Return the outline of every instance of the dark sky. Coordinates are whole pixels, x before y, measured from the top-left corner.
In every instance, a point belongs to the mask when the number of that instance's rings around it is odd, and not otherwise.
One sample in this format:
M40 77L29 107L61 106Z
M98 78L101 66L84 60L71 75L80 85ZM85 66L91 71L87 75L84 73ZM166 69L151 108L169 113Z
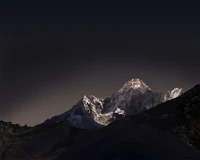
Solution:
M133 78L140 78L155 91L161 92L165 92L176 87L181 87L187 90L200 82L200 23L199 19L200 15L198 8L167 8L151 6L147 7L131 7L128 5L124 7L110 7L106 6L102 7L98 5L91 6L87 5L74 6L66 5L39 6L13 4L12 6L0 8L0 49L1 79L0 83L1 91L0 119L15 123L33 125L40 123L46 119L66 111L79 101L84 94L92 94L103 98L110 96L122 86L127 81Z

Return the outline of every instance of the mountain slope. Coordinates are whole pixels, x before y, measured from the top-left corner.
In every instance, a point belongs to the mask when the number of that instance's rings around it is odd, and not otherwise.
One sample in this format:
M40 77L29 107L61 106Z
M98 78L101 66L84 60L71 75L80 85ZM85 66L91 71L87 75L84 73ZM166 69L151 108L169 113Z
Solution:
M200 85L196 85L196 86L182 95L175 99L168 101L153 108L145 112L139 114L132 117L137 123L143 124L149 124L154 126L161 130L172 133L173 134L177 136L184 141L189 145L199 150L200 152Z
M153 159L157 160L164 159L162 160L180 159L180 160L184 159L197 160L200 158L200 154L193 149L188 146L174 136L170 134L166 134L149 125L142 125L136 124L133 120L129 119L124 119L122 120L116 121L104 128L95 132L90 133L86 136L81 134L76 138L75 142L69 149L65 151L59 156L54 160L60 160L71 159L76 160L84 158L89 160L96 159L129 159L146 160Z
M55 124L44 127L38 128L31 128L25 132L17 133L19 134L14 134L11 136L7 135L7 138L4 144L0 148L0 160L27 160L31 159L36 160L40 159L46 155L47 153L49 158L53 159L59 155L62 150L67 150L70 145L73 141L73 137L75 137L78 133L82 131L81 129L77 129L64 122L60 122ZM50 148L54 149L52 150L58 149L58 154L57 152L49 153Z

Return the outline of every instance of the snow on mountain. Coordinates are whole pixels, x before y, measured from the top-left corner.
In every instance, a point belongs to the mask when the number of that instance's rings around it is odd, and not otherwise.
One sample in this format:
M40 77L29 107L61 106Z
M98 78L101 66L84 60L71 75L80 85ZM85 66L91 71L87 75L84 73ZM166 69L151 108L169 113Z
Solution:
M165 93L164 100L167 101L177 97L183 93L183 89L182 88L178 89L180 88L175 88L171 91L167 91L169 92L166 94Z
M138 78L137 79L133 79L125 83L123 86L118 92L121 93L127 92L133 89L140 89L141 92L145 92L147 90L151 90L143 81Z
M151 108L157 105L166 101L177 97L182 93L182 89L176 88L171 91L170 91L166 94L156 92L152 91L150 87L149 87L141 80L137 78L138 79L133 79L125 83L123 87L117 92L113 94L113 95L110 99L110 101L105 107L107 111L112 111L117 109L118 108L124 110L126 115L132 115Z
M96 97L92 95L84 95L82 99L74 106L68 111L60 115L54 117L46 121L41 125L45 124L49 124L54 123L60 121L66 121L73 126L80 128L100 128L107 125L118 118L123 117L129 115L133 115L149 109L159 104L174 98L178 97L182 93L182 89L176 88L171 91L169 91L165 94L152 91L150 87L146 85L143 81L138 78L132 79L124 84L120 90L115 93L109 98L104 99Z
M111 113L102 114L102 111L104 107L104 99L96 97L92 95L88 96L84 95L82 99L78 105L74 107L74 109L69 115L67 118L67 119L72 125L75 121L77 127L79 127L81 126L77 123L83 123L83 120L88 120L93 119L91 120L95 122L94 123L100 124L100 126L102 125L106 125L108 124L107 119L113 118L112 117L112 113L110 112ZM78 122L75 120L77 116L78 118L79 116L79 120ZM85 128L84 126L83 128Z
M148 109L158 104L157 102L160 102L161 93L155 93L141 80L137 78L138 79L133 79L125 83L121 89L118 92L114 93L110 99L110 101L105 107L107 111L112 111L117 109L118 108L124 110L126 115L130 115L135 114L145 109ZM158 98L158 100L155 99Z
M125 114L124 110L122 110L118 108L113 112L115 113L124 115Z

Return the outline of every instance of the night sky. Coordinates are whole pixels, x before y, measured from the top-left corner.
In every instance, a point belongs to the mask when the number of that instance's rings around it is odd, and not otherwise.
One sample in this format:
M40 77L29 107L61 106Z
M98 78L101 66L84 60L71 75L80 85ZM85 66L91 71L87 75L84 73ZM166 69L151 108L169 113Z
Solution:
M135 7L106 7L84 5L76 6L65 5L46 7L48 6L18 5L14 5L9 7L1 7L0 12L0 62L1 66L0 93L0 119L15 123L33 125L40 123L47 119L55 115L60 114L69 109L81 99L84 94L105 98L110 96L116 91L127 81L133 78L141 78L152 90L160 92L166 92L176 87L181 87L187 90L200 82L200 16L199 8L162 8L151 7L147 8Z

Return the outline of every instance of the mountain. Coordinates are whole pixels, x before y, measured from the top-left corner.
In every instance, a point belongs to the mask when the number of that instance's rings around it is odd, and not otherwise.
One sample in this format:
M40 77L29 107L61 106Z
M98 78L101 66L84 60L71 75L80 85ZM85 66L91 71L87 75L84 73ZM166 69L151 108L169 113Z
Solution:
M68 111L60 115L54 117L45 121L44 123L39 125L40 126L48 125L53 124L59 121L66 121L71 125L80 128L101 128L108 125L113 121L121 118L125 116L128 116L136 114L149 109L159 104L169 100L177 97L183 93L182 89L176 88L171 91L169 91L165 94L152 91L150 87L149 87L140 79L136 78L129 81L124 84L120 90L115 93L109 98L104 99L96 97L92 95L84 95L82 99L74 106Z
M166 94L156 92L152 91L150 87L149 87L141 80L137 78L138 79L133 79L125 83L121 89L118 92L114 93L110 99L109 104L105 105L105 109L106 111L110 111L118 109L124 110L126 116L127 115L133 115L145 110L149 109L157 105L166 101L177 97L183 93L181 89L175 88L174 90L170 91Z
M199 110L200 102L200 85L196 85L195 87L177 97L142 112L126 117L117 119L101 129L81 129L73 126L68 122L64 120L59 120L60 116L58 116L57 122L48 125L44 125L28 128L24 131L16 132L8 132L6 141L4 141L4 145L0 146L0 160L25 160L29 159L42 160L60 160L71 159L76 160L83 159L120 159L127 159L148 160L150 159L161 160L181 159L200 160L200 146L200 114ZM89 97L91 102L100 104L93 97ZM115 114L125 114L122 110L117 109ZM76 107L73 107L75 111L80 106ZM176 91L167 93L174 93L175 95ZM8 124L4 122L4 126ZM1 135L0 142L3 136Z
M200 140L200 102L200 85L196 85L195 87L174 99L169 100L143 112L117 120L102 129L98 129L80 132L73 140L73 142L68 149L62 152L55 160L74 159L80 159L83 157L86 159L139 159L137 160L158 159L168 160L175 159L183 159L198 160L200 157L200 146L199 148ZM54 150L50 150L55 154L58 150L58 149ZM167 93L175 93L176 89L173 91ZM45 158L50 157L47 154Z

